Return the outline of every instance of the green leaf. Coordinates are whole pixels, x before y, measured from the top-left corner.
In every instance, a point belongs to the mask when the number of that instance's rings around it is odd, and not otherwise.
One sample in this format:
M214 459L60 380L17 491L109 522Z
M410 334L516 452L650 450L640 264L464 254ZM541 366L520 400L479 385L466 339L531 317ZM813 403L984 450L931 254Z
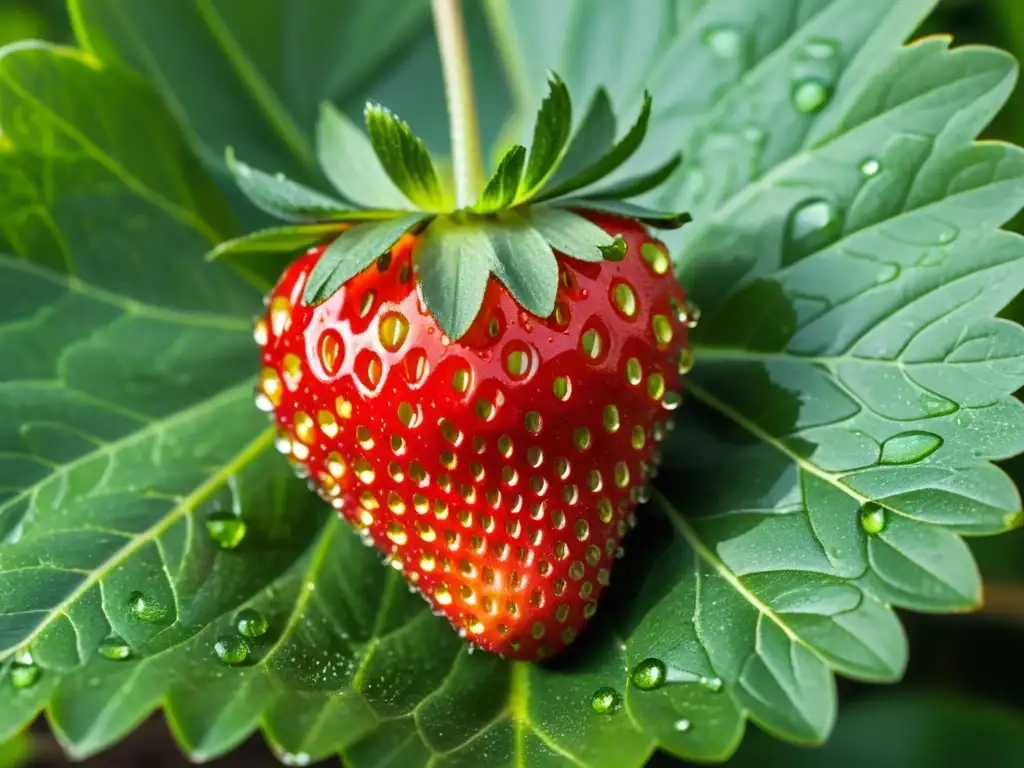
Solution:
M303 224L260 230L222 243L208 253L206 258L210 262L229 255L264 253L278 253L294 254L326 240L340 233L348 225L330 222L318 224Z
M528 221L516 213L511 212L502 216L495 222L488 221L484 226L494 254L493 273L508 289L513 298L526 310L541 318L548 317L553 311L559 280L557 262L551 248L539 232L532 228Z
M649 93L645 92L640 113L630 130L602 156L592 164L582 169L574 175L558 183L547 186L536 199L540 201L558 198L589 186L608 176L626 162L638 149L646 134L652 106L652 100Z
M415 266L424 302L434 319L449 338L457 339L466 333L479 311L495 259L494 246L486 231L475 222L462 223L446 218L438 218L426 231L415 253Z
M865 765L898 765L910 768L965 765L1015 765L1024 761L1024 747L1019 736L1024 725L1019 712L1005 707L937 691L878 694L852 702L840 720L830 743L821 749L811 752L773 741L765 735L753 733L730 763L738 768L755 768L765 765L785 765L794 768L817 768L823 764L834 768L855 768Z
M548 183L552 186L556 186L566 180L575 176L594 164L607 152L614 142L616 129L616 119L606 90L602 87L597 89L579 126L573 135L563 159Z
M589 220L567 210L545 206L527 208L524 214L529 223L554 250L576 259L592 262L599 262L606 258L605 249L618 250L617 246L620 242L624 251L624 243Z
M411 201L425 210L438 210L445 205L431 158L422 141L412 133L408 125L383 106L367 103L365 115L370 141L384 169L395 184Z
M320 165L331 182L344 197L366 207L391 208L397 210L409 208L409 201L395 185L382 165L368 137L345 115L330 103L324 103L321 109L317 130L317 148Z
M324 302L340 289L346 282L369 266L383 253L392 247L403 234L428 217L424 214L411 214L392 219L357 225L345 231L333 241L323 253L311 272L303 293L303 300L311 306Z
M23 733L7 741L0 743L0 768L21 768L30 764L33 752L31 739L28 733Z
M638 196L657 188L667 181L680 166L682 162L682 155L675 155L663 164L646 173L620 181L607 187L593 190L585 196L591 199L600 200L622 200Z
M212 242L222 240L232 225L227 207L213 184L198 171L198 165L154 94L140 81L127 76L111 77L103 98L84 103L75 92L93 85L95 60L80 51L27 41L0 51L0 123L8 140L36 154L51 153L64 146L98 162L132 190L151 201L170 216L200 231ZM140 113L127 133L108 123L106 111L133 103ZM162 147L162 154L151 151L154 144Z
M508 150L482 192L479 202L474 206L474 210L484 213L502 210L510 206L515 200L526 159L526 148L520 145L515 145Z
M256 169L236 159L233 148L229 147L226 153L226 163L242 193L257 207L277 218L294 221L332 219L343 219L359 214L344 203L281 176L272 176Z
M261 0L258 6L239 0L213 3L208 0L154 0L139 4L130 0L71 0L76 31L85 47L103 60L125 66L145 76L159 90L196 143L210 168L222 167L224 146L233 146L260 167L273 168L303 183L315 183L316 159L312 131L321 103L326 99L352 105L363 100L360 91L382 66L389 65L429 21L429 8L396 0L351 0L340 17L331 1L314 0L298 10L290 0Z
M689 213L669 213L633 203L611 199L577 198L569 198L557 200L558 207L592 211L617 216L635 219L651 227L662 229L678 229L693 219Z
M571 99L564 83L555 73L549 73L549 91L538 112L525 174L520 182L517 202L527 201L542 189L556 169L562 157L569 139L572 123Z

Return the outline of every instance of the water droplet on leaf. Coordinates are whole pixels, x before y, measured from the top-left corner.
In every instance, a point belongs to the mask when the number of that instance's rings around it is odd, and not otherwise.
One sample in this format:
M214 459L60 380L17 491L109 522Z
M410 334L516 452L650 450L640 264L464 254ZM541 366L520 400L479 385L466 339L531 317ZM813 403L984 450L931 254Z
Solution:
M15 662L10 669L10 676L11 682L14 688L21 690L27 689L34 685L40 679L42 672L40 668L32 662L27 664Z
M920 396L919 401L927 416L930 417L937 417L947 415L953 413L958 410L959 406L953 402L937 395L925 393Z
M222 663L233 666L239 665L245 662L248 658L250 650L248 644L244 638L234 635L220 637L214 644L214 652L217 657Z
M239 613L236 621L236 625L240 634L251 638L257 638L263 636L269 630L269 624L266 618L260 613L253 609L245 609Z
M678 720L674 723L674 727L676 731L681 732L688 732L691 728L691 722L687 719L683 718Z
M879 173L881 169L881 164L876 159L869 159L860 164L860 170L865 177L873 177Z
M720 692L723 688L724 684L721 678L717 677L701 677L698 682L703 687L709 691L715 693ZM673 678L670 674L670 680Z
M832 94L831 86L822 80L815 78L807 78L797 82L792 86L791 95L792 104L797 111L803 114L813 114L819 112L827 106Z
M221 549L232 550L238 547L245 537L247 532L247 526L244 520L229 511L220 511L209 514L206 520L207 530L210 536Z
M885 510L878 504L874 502L867 502L862 507L860 513L860 522L862 527L865 532L871 535L875 535L883 531L887 522L887 515Z
M661 660L653 658L648 658L636 665L631 674L631 680L634 686L642 690L648 691L658 689L666 682L667 672L666 664Z
M142 592L136 591L129 596L128 603L129 610L136 619L150 623L159 621L166 616L167 610L165 606L154 600L147 598Z
M591 707L594 712L598 714L612 714L618 711L622 705L622 697L618 692L611 688L601 688L594 692L591 698Z
M702 36L703 42L714 56L721 59L737 59L742 56L744 44L744 37L741 31L731 26L717 26L706 29Z
M792 263L802 257L820 250L837 240L842 233L843 223L842 217L833 204L824 199L817 198L803 201L792 211L787 222L786 233L786 249L784 253L784 264Z
M101 643L98 649L100 655L109 660L116 661L122 661L131 658L131 648L123 639L116 635L110 635Z
M910 464L923 460L941 447L943 443L943 438L935 434L922 431L910 431L893 436L883 443L880 462L884 464Z

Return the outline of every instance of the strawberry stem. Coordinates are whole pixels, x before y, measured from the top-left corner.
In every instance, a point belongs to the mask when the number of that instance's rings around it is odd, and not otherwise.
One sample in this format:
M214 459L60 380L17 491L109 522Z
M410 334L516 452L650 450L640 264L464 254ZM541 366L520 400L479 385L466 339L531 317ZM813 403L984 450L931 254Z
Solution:
M468 207L475 202L483 181L484 171L465 27L460 0L431 0L435 27L437 34L442 63L449 116L456 204L460 208Z

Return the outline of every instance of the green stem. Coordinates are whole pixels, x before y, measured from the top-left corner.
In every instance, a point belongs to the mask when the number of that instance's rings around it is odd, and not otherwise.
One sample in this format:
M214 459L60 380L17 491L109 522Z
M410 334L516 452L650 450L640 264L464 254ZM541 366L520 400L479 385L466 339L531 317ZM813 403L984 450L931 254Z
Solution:
M457 207L462 208L473 204L483 181L483 164L465 27L462 13L461 0L431 0L434 20L441 56L449 115L456 200Z

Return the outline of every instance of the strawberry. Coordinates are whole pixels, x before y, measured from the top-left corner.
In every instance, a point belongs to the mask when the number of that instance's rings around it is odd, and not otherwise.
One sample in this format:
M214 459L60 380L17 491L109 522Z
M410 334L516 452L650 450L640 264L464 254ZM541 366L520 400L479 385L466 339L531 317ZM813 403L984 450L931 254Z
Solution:
M241 191L259 208L290 223L222 243L210 257L307 250L280 275L254 332L263 352L255 402L278 426L278 446L301 476L373 545L464 635L483 649L522 659L546 659L572 642L592 615L658 464L657 446L681 400L680 378L691 366L687 329L695 322L664 247L644 227L676 228L690 219L685 213L661 212L628 201L670 179L682 161L679 155L638 176L603 182L635 153L644 138L653 103L646 93L638 119L617 141L610 99L599 89L573 136L571 104L565 84L553 74L535 126L532 148L510 146L476 200L465 155L455 158L457 203L451 200L422 142L392 112L371 103L366 110L366 137L336 109L325 105L318 128L318 160L339 198L240 163L229 148L226 163ZM238 264L250 278L261 268Z
M686 302L663 245L633 220L588 213L588 219L625 242L624 259L583 263L556 252L559 280L553 312L546 318L527 313L494 276L489 277L481 308L465 334L453 342L428 311L413 280L419 237L406 234L383 256L315 307L301 301L306 285L325 248L314 248L293 262L270 295L268 311L255 325L263 356L256 401L272 414L279 430L278 447L321 494L451 623L483 649L521 659L546 658L571 643L594 613L621 544L658 464L657 448L680 401L680 376L690 367Z

